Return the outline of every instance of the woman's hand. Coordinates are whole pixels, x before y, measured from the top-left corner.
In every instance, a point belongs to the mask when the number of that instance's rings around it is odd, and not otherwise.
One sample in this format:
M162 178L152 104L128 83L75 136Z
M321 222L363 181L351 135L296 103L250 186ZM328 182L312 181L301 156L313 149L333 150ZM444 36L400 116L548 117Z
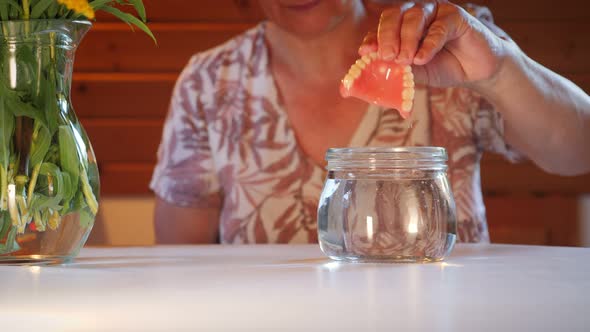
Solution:
M382 12L377 32L368 33L359 50L360 55L376 51L385 60L393 60L401 64L413 64L417 82L432 86L446 86L467 85L492 79L499 70L507 53L507 49L512 43L500 37L460 7L445 0L432 0L428 1L414 1L397 3L389 6ZM502 31L498 29L497 33L501 35Z
M498 27L475 18L459 7L444 0L422 0L388 5L381 15L377 32L367 35L359 50L360 55L377 51L382 58L396 61L401 64L412 64L416 82L432 86L448 87L461 85L474 89L486 98L504 118L504 135L507 142L548 172L564 175L575 175L590 171L590 154L588 150L590 139L590 96L571 82L537 63L522 52Z

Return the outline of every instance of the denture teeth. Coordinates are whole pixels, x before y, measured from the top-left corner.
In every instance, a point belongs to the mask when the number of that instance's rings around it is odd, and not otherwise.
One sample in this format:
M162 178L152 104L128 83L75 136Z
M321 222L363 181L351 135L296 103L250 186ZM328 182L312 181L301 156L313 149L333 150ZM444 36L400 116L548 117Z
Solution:
M352 76L352 77L356 79L357 78L361 75L361 69L356 66L352 66L349 71L348 74Z
M412 80L412 81L414 80L414 76L412 72L406 72L405 74L404 72L403 79L404 81L408 81Z
M404 80L403 83L403 87L406 88L412 88L416 85L415 84L413 80Z
M371 52L369 55L370 58L374 60L378 59L379 57L377 52Z
M366 67L366 63L361 59L358 59L355 63L355 65L361 68L362 69L364 69Z
M402 98L404 101L409 100L409 101L413 100L415 93L415 92L414 88L404 88L402 91Z
M405 100L407 101L403 101L402 106L402 111L407 112L409 112L412 108L413 104L411 100Z
M362 56L361 59L361 60L367 64L370 64L371 62L371 58L367 55L366 54Z
M354 81L354 79L351 75L348 74L343 78L342 82L344 86L347 90L350 90Z
M411 66L407 65L409 66L404 66L404 68L403 69L405 73L411 73L412 71L412 70Z

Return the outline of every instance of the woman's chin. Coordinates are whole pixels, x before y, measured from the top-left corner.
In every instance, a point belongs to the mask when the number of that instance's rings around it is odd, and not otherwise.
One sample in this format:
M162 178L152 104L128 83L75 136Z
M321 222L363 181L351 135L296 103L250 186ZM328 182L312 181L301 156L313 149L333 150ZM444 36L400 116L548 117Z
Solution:
M342 18L330 18L332 19L318 20L311 19L309 20L299 20L296 22L283 22L279 26L284 30L291 34L303 39L314 39L320 37L325 34L335 29L335 28L342 20Z

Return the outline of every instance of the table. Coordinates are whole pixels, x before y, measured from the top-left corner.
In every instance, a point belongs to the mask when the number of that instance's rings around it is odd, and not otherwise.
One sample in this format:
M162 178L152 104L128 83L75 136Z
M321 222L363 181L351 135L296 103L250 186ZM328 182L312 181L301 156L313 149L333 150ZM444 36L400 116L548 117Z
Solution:
M75 264L45 267L18 267L0 266L0 328L4 331L280 331L590 331L590 249L528 246L459 244L446 262L425 264L372 264L334 262L326 259L316 245L200 246L174 246L83 249Z

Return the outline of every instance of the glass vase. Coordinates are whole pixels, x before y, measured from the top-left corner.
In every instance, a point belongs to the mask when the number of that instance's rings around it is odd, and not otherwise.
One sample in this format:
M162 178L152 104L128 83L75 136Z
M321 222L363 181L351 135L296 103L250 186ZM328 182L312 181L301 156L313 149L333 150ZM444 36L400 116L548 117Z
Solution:
M77 46L91 26L90 22L65 20L31 20L27 21L2 21L0 32L0 263L25 264L60 263L69 261L76 256L91 231L98 208L99 182L98 170L94 153L85 131L75 115L70 98L70 94L74 57Z

